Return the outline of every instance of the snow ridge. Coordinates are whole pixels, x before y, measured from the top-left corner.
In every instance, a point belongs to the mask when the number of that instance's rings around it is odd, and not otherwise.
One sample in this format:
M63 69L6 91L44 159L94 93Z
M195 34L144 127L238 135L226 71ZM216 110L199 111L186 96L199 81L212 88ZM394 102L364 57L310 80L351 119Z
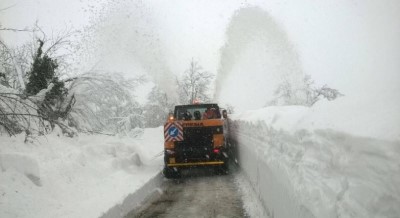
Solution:
M246 173L251 184L266 208L266 213L271 217L398 217L400 213L400 190L397 184L400 184L400 154L400 142L358 136L330 129L317 129L311 130L299 127L297 122L293 122L293 125L282 125L282 120L278 119L273 123L266 122L260 118L259 120L242 117L233 122L232 127L239 149L240 165Z

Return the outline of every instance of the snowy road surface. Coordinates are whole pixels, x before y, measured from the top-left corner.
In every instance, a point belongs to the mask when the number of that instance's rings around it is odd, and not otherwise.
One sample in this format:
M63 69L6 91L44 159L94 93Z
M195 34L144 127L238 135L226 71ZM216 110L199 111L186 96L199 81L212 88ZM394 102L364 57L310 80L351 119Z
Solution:
M195 169L196 172L183 172L183 179L175 180L170 180L166 181L166 188L164 192L159 198L154 201L145 203L143 207L129 214L126 218L141 217L141 218L154 217L214 217L218 218L229 217L245 217L241 199L236 186L233 175L214 176L205 169Z

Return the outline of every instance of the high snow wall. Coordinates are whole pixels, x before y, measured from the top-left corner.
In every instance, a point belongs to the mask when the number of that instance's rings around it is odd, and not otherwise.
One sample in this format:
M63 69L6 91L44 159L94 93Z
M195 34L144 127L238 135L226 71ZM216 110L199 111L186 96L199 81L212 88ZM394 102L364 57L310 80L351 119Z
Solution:
M297 217L301 218L318 217L398 217L400 213L400 189L398 185L400 181L400 142L383 140L358 136L351 133L330 129L314 119L303 119L315 111L305 107L285 106L287 107L273 107L247 112L235 117L231 129L235 137L235 142L239 152L239 163L262 203L267 214L271 217ZM314 129L309 127L315 123Z

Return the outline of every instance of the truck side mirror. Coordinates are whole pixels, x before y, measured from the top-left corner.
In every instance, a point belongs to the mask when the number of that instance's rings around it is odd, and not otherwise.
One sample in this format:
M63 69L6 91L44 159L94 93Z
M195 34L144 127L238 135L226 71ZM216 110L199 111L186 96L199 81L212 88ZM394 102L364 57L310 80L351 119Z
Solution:
M225 110L223 110L222 113L223 118L226 119L227 119L228 115L227 117L227 111Z

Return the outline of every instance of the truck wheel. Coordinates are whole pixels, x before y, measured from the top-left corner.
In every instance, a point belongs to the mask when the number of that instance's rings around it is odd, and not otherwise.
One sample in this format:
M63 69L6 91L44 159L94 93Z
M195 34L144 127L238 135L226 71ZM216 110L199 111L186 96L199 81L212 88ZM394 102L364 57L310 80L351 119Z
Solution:
M217 166L216 165L214 169L216 174L219 175L228 175L229 173L229 166L228 162L225 162L224 164Z
M163 175L168 179L179 178L180 176L181 175L179 170L174 170L174 168L166 167L164 167L163 171Z
M227 159L223 165L221 167L222 170L224 175L228 175L229 173L229 160Z
M163 171L163 175L167 178L170 179L172 177L172 173L170 169L168 167L164 167Z

